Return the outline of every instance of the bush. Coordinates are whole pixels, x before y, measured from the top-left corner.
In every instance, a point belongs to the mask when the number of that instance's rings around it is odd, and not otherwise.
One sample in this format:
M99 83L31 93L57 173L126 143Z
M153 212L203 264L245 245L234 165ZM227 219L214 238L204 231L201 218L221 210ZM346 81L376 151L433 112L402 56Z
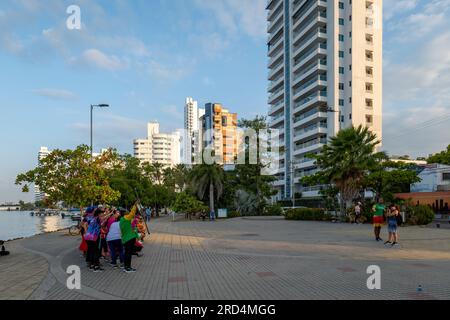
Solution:
M237 211L230 211L228 214L228 218L234 218L241 217L241 214Z
M426 205L416 205L418 206L414 206L408 207L406 209L406 214L407 224L412 225L427 225L434 221L435 215L434 211L428 206Z
M334 218L331 214L325 213L324 209L308 208L298 208L296 209L290 209L286 211L285 218L288 220L293 220L314 221L330 221Z
M274 204L272 205L268 205L265 209L263 213L264 216L282 216L284 213L283 208L278 204Z

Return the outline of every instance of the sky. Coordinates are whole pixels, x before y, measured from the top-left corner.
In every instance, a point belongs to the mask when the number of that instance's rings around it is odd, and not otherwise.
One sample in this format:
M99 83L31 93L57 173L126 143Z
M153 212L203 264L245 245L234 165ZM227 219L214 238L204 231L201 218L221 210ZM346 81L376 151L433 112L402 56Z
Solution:
M146 137L146 122L159 120L163 131L172 131L183 127L183 110L185 98L190 95L202 105L208 102L220 102L244 119L267 113L267 45L265 0L0 0L0 164L0 202L24 200L33 201L33 193L23 194L14 184L15 176L37 165L37 153L40 147L66 149L89 143L89 112L91 104L109 103L110 109L95 109L94 150L112 146L122 153L132 153L132 139ZM450 142L450 16L450 0L384 0L384 131L383 146L390 154L423 156L443 150ZM81 10L81 30L68 30L66 9L71 5L78 5Z

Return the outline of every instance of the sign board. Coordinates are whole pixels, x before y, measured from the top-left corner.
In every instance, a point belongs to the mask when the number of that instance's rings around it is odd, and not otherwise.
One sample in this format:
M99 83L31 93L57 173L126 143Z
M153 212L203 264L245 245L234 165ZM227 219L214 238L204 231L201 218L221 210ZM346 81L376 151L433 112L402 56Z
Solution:
M218 218L226 218L228 217L227 210L228 209L219 209L218 212Z

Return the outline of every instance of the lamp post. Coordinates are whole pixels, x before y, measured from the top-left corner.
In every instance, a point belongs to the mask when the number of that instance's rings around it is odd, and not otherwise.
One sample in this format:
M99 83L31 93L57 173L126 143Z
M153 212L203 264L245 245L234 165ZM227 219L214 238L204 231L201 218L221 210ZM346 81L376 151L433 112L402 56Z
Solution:
M109 108L109 104L99 104L97 105L91 105L90 112L90 143L91 159L93 159L93 110L95 107L102 108Z
M336 113L338 113L339 130L340 132L342 128L342 122L341 120L342 114L341 110L336 110L329 106L327 109L327 112Z

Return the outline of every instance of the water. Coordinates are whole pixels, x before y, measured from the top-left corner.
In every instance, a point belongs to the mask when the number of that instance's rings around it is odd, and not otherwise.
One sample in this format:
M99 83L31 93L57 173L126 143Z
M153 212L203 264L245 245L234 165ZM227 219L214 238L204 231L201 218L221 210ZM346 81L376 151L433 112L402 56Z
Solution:
M26 237L30 237L47 232L51 232L70 227L77 223L68 218L63 219L59 216L52 216L42 217L30 216L30 212L0 212L0 240L9 240Z

